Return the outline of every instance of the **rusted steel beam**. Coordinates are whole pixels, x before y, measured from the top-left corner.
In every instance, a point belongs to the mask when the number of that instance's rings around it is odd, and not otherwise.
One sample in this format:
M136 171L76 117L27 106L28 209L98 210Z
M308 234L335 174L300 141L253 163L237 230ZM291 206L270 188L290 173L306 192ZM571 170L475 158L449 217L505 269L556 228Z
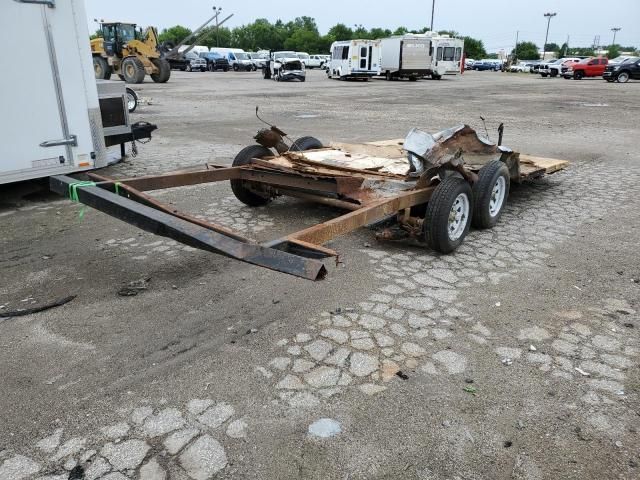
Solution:
M358 203L354 203L310 193L290 189L282 188L277 188L277 193L283 195L288 196L326 205L329 206L352 211L362 208L362 205Z
M207 183L222 181L240 178L240 167L231 167L227 168L218 168L188 172L129 178L112 180L124 185L128 185L139 191L148 191ZM89 174L89 178L96 178L96 174Z
M365 225L378 221L403 209L428 202L434 189L430 187L422 189L404 192L392 197L381 199L359 209L323 223L310 227L269 243L267 245L271 246L291 240L297 240L320 245L340 235L347 233Z
M252 264L312 280L323 279L327 270L320 260L305 258L276 249L259 245L244 243L235 239L150 207L116 194L97 186L80 186L76 188L77 200L84 204L139 228L154 234L170 238L192 247L217 253ZM70 186L78 183L76 179L66 176L54 176L49 178L51 190L65 197L70 197Z
M116 190L126 197L134 200L144 205L151 207L208 229L228 236L244 243L250 243L255 244L256 242L233 231L223 226L208 222L179 211L162 203L150 196L133 188L126 184L120 184ZM115 181L113 179L96 174L90 176L98 181L97 186L116 193Z
M244 180L262 183L275 186L279 186L301 188L310 190L346 194L358 190L365 179L359 177L339 176L328 176L306 175L302 173L289 173L277 171L264 170L258 168L242 167L240 173L240 178Z

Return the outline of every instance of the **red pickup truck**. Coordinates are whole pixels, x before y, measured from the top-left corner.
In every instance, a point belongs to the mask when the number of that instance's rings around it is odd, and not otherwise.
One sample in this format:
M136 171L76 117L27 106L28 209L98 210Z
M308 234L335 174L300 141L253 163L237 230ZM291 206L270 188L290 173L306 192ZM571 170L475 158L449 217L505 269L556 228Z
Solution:
M579 80L585 77L595 77L602 76L608 63L608 59L603 57L592 58L583 59L577 63L572 64L563 75L565 79L572 78L576 80Z

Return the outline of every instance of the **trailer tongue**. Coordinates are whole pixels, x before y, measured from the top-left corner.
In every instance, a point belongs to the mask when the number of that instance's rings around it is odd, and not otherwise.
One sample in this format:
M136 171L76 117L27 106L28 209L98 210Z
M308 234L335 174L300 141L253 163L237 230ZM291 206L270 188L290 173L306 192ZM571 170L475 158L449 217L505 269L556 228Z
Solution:
M331 147L305 150L306 146L318 147L319 142L311 137L303 137L287 147L284 132L274 127L260 131L256 137L260 144L245 148L235 157L232 168L210 165L162 175L115 180L90 173L93 182L80 182L68 176L51 177L51 189L59 194L92 207L151 233L168 237L187 245L281 272L312 280L323 279L327 271L321 259L338 256L337 252L323 246L327 241L363 226L394 217L399 228L425 242L432 248L448 254L461 244L472 223L478 228L489 228L497 222L507 200L510 182L519 182L566 168L569 162L525 156L481 138L470 127L462 125L433 135L413 129L406 139L360 144L335 144ZM143 192L229 180L236 198L250 206L265 205L275 197L285 195L331 206L348 212L341 216L272 241L260 244L225 227L204 221L163 204ZM274 156L271 148L276 148L279 154Z

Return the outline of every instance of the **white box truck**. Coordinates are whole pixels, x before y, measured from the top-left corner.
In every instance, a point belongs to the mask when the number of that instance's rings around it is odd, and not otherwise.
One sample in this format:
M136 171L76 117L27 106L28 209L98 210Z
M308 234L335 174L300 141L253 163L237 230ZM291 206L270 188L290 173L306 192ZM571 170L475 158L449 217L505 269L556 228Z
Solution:
M380 40L348 40L346 41L335 41L331 46L331 58L328 64L327 73L328 78L335 78L340 80L344 80L352 78L362 78L366 80L372 77L380 74Z
M381 73L387 80L391 80L401 78L408 78L411 80L416 80L421 77L432 74L432 63L431 38L423 35L401 35L382 39L380 41L381 55Z
M2 111L0 119L0 184L92 169L106 165L107 160L98 95L90 50L88 26L83 0L4 0L0 9L0 41L11 48L11 55L0 56L0 84ZM29 68L16 70L15 58L28 62ZM20 71L19 76L8 74Z

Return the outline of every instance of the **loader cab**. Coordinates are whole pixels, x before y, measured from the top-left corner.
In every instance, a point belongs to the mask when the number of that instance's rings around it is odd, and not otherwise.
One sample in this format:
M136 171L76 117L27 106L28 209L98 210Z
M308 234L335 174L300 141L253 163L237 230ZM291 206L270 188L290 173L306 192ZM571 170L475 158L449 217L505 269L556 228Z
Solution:
M104 23L101 25L102 29L103 42L105 53L109 56L120 56L124 46L126 46L129 41L139 38L139 34L136 30L136 24L116 23Z

